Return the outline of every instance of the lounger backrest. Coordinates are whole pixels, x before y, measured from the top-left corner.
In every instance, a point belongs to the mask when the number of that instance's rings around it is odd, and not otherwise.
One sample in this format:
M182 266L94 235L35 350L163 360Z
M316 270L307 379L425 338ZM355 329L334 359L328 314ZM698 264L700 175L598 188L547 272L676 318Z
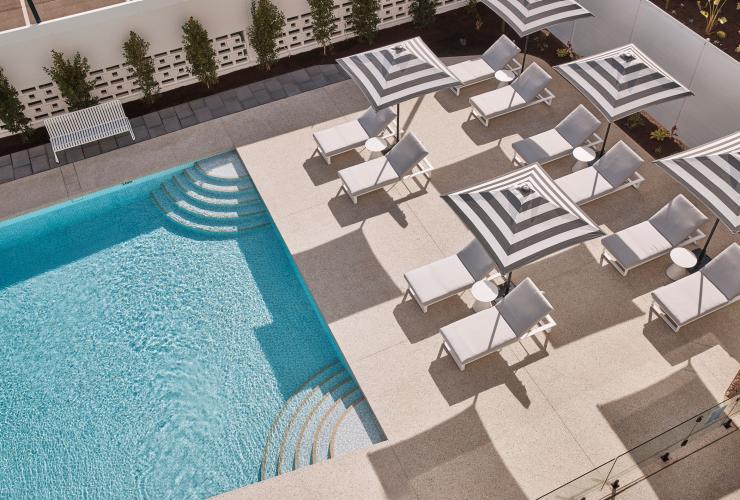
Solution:
M514 82L510 86L527 102L532 101L547 85L553 78L539 66L535 62L528 66Z
M427 156L428 152L423 145L413 133L408 133L396 144L386 156L387 159L398 176L402 177L416 165Z
M503 299L496 305L501 315L517 336L522 336L550 313L554 309L544 296L537 288L531 279L527 278L520 283Z
M476 281L480 280L487 276L495 268L495 264L489 254L477 239L473 239L470 243L465 246L457 255L460 260L471 275Z
M732 300L740 294L740 244L734 242L712 260L701 270L702 274L716 286L728 300Z
M612 186L617 187L622 184L642 166L644 160L628 146L624 142L620 140L600 159L593 166Z
M700 211L683 195L679 194L648 220L655 228L659 232L674 246L678 245L687 238L709 219Z
M505 35L502 35L482 54L481 59L489 65L493 71L497 71L503 69L520 51L519 47Z
M579 105L554 128L571 146L576 147L584 143L598 128L600 124L599 120L582 105Z
M392 122L395 117L395 113L391 108L382 109L377 111L372 108L369 108L357 119L361 126L370 137L377 136Z

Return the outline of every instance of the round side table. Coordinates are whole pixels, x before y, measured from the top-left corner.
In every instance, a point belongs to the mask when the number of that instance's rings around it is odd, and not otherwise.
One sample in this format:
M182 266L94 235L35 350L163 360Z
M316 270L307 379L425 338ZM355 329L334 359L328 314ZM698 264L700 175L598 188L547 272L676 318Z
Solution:
M372 137L367 139L365 143L365 148L371 153L370 157L373 158L384 151L388 146L388 142L384 139L380 137Z
M592 148L585 146L579 146L574 148L572 152L572 156L577 160L571 169L572 173L587 167L596 157L596 153Z
M503 69L495 72L494 77L499 83L498 87L500 87L508 84L516 78L516 74L512 71L507 69Z
M678 247L671 250L670 256L672 263L666 270L666 274L671 280L675 281L689 275L688 269L693 268L697 263L697 257L694 253L687 249L682 247Z
M471 288L471 292L475 301L472 308L476 313L492 307L492 302L498 297L499 291L495 283L488 281L482 280L475 283Z

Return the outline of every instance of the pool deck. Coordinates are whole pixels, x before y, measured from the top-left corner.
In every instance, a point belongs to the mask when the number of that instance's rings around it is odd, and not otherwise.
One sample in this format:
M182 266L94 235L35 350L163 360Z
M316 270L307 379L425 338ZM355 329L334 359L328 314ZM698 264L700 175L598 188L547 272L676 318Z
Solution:
M622 277L609 266L599 266L600 242L591 241L515 271L515 279L530 276L552 302L557 325L546 342L542 334L470 365L463 373L440 349L439 327L470 314L470 293L433 305L425 315L412 300L404 300L404 272L455 252L473 237L438 195L511 171L512 140L549 128L585 99L553 71L554 106L539 105L495 119L487 129L468 119L467 97L492 88L488 83L465 90L459 98L446 91L402 104L400 123L424 141L435 169L429 184L411 182L361 197L356 207L340 191L336 170L360 162L360 153L346 153L327 166L314 152L311 132L345 121L368 106L352 82L342 82L224 117L0 186L0 219L237 147L333 334L389 440L365 450L231 492L224 498L532 498L543 494L724 399L723 394L740 367L740 306L730 306L674 333L659 319L647 324L650 291L666 282L667 256L647 264ZM740 493L740 437L735 434L656 475L625 494L625 498L737 498ZM646 219L681 189L657 168L648 164L641 170L646 179L640 190L625 190L585 205L585 211L609 233ZM720 225L710 248L714 255L734 238ZM544 167L554 178L566 174L573 160L567 157ZM613 127L609 143L622 138L646 160L651 156Z

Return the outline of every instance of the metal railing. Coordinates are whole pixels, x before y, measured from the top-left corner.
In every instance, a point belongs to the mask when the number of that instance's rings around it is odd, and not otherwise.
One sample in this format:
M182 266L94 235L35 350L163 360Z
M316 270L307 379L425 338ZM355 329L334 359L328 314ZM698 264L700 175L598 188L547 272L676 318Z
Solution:
M737 430L733 417L740 417L740 394L718 404L652 438L624 453L542 496L537 500L595 500L613 497L634 484L703 448Z

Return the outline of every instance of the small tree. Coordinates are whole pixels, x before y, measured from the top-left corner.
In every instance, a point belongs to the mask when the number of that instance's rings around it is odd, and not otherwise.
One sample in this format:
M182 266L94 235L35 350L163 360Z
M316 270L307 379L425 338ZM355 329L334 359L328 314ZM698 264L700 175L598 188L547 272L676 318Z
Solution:
M195 19L191 16L186 23L182 25L183 37L183 43L186 59L190 66L188 69L199 81L209 87L218 82L216 57L216 53L209 39L208 32L199 21Z
M379 8L379 0L352 0L352 9L350 18L352 23L353 29L357 36L362 40L371 45L377 34L378 29L378 25L380 21L377 11Z
M326 53L327 47L331 45L331 37L337 28L336 20L333 12L334 4L333 0L309 0L310 11L313 27L313 35L315 40L323 49L324 56Z
M123 56L126 63L131 66L135 78L135 82L139 87L143 94L143 99L146 103L151 104L158 98L159 87L154 76L154 64L152 60L148 55L150 44L135 32L130 30L129 37L123 45Z
M468 1L465 7L466 11L474 20L475 31L478 31L482 28L483 22L477 7L478 0L468 0ZM505 26L504 21L502 21L502 33Z
M97 104L98 98L90 94L94 88L94 83L87 80L90 67L86 58L81 56L78 51L72 59L65 59L63 52L52 51L52 64L51 68L44 67L44 70L58 87L66 104L71 111L79 110Z
M414 24L421 27L429 26L434 23L436 12L436 4L435 0L413 0L410 6L410 10Z
M278 58L277 49L277 41L282 34L282 31L285 24L285 17L278 7L269 0L252 0L251 6L252 24L248 30L248 36L249 42L257 54L258 61L261 67L267 71L269 71Z
M30 119L24 113L24 106L20 101L18 92L4 74L2 67L0 67L0 121L3 127L13 134L21 134L23 140L27 140L32 130L30 126Z

